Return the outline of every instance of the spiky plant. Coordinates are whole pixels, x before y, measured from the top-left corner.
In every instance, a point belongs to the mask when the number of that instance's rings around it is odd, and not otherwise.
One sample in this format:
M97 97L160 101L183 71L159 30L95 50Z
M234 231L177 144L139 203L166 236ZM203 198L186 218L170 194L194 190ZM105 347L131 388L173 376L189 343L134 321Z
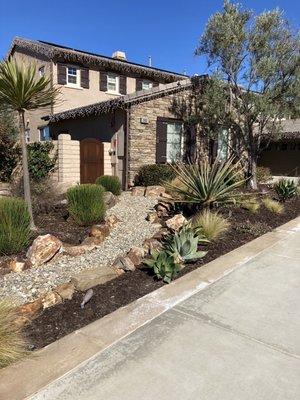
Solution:
M289 179L280 179L274 186L274 188L280 201L285 202L285 201L298 195L298 193L297 186L293 180Z
M23 357L27 353L26 348L26 344L20 333L20 329L18 327L15 322L17 316L12 307L6 302L0 300L0 369L18 360Z
M239 178L241 175L241 168L238 168L232 158L225 161L215 160L212 166L206 160L196 164L178 164L173 167L177 174L177 181L180 183L176 185L171 183L167 184L169 191L173 194L175 201L194 203L203 207L210 207L217 204L231 203L235 201L235 189L241 186L246 180Z
M153 270L158 279L162 279L164 282L169 283L176 277L180 270L180 263L176 262L174 256L168 253L167 251L163 250L157 251L159 250L152 250L151 254L151 258L142 260L145 265Z
M204 210L200 213L197 213L191 220L191 226L200 231L203 236L210 241L214 241L218 238L225 232L227 231L230 225L229 221L217 213L209 210Z
M201 258L205 256L207 252L205 251L198 251L198 244L207 244L209 241L201 235L200 231L187 225L182 227L180 231L175 232L175 234L171 234L166 237L164 247L169 254L173 255L176 260L180 263L190 262Z
M269 198L266 198L262 200L262 201L264 205L269 211L274 213L277 214L282 214L284 210L284 206L277 201L273 200Z
M29 210L31 221L31 228L35 229L33 217L29 177L27 150L25 134L25 111L30 111L49 106L54 103L58 94L58 89L53 87L49 77L38 75L36 65L31 65L27 66L18 64L14 61L9 60L0 63L0 105L3 105L18 113L20 141L22 150L23 180L24 180L24 196Z

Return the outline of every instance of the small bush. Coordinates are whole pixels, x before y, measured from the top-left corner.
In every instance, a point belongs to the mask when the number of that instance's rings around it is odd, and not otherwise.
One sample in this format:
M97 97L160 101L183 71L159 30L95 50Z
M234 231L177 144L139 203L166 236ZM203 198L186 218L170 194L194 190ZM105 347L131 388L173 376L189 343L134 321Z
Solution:
M143 186L162 185L166 182L171 181L176 177L176 173L172 167L168 164L151 164L149 165L145 165L140 168L135 178L134 183L135 186Z
M82 184L68 189L67 193L68 205L68 209L70 214L77 223L81 225L88 225L101 222L104 218L105 214L105 205L103 196L105 191L101 185L91 184Z
M28 243L30 235L30 217L26 203L22 199L12 198L0 198L0 254L7 254L5 255L16 253L24 249Z
M193 227L200 230L200 231L208 240L213 241L220 237L223 233L227 231L230 225L228 221L217 213L212 212L209 210L205 210L202 212L197 214L192 218L191 223Z
M257 167L256 175L258 184L259 183L265 183L271 180L272 178L272 177L271 173L270 168L266 167Z
M251 199L245 200L241 203L241 207L247 210L252 213L256 213L259 210L260 206L260 205L255 198Z
M180 270L180 264L175 261L174 256L170 254L164 250L158 251L154 249L151 253L151 258L143 260L143 263L154 271L155 274L158 279L162 279L164 282L169 283L176 277Z
M120 195L121 193L121 183L118 177L116 176L115 176L104 175L96 179L96 184L100 184L105 190L110 192L114 194L115 195Z
M17 316L15 312L12 307L2 300L0 303L0 368L6 367L8 365L18 360L27 354L26 344L21 335L18 327L15 322Z
M266 198L262 200L262 201L265 207L270 211L274 213L279 214L283 213L284 209L283 205L276 201L269 198Z
M282 179L274 185L274 188L280 201L285 202L285 201L298 195L298 193L297 186L293 180L286 179Z
M28 165L30 177L33 181L39 181L44 179L48 177L50 172L54 170L57 158L57 154L51 154L53 150L54 146L52 142L35 142L27 145L28 150Z

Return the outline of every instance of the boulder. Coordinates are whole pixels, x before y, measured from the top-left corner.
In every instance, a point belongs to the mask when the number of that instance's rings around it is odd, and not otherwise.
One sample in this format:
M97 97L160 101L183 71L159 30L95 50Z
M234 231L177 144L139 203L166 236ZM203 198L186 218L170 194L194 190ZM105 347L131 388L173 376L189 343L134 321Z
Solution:
M97 285L106 283L106 282L111 280L115 278L119 275L113 268L106 266L101 266L96 268L84 271L72 277L71 281L74 285L77 290L81 291L85 291Z
M8 267L11 271L16 272L22 272L25 268L26 270L26 266L25 262L19 261L17 259L13 259L8 262Z
M156 212L149 212L146 217L146 220L150 222L151 223L155 223L159 222L159 220L158 216Z
M116 223L120 222L120 219L119 218L112 214L107 217L106 216L105 222L109 227L113 227Z
M103 224L93 225L91 228L89 236L95 238L96 238L101 242L103 242L110 232L110 228L108 224L104 223Z
M62 246L62 242L54 236L50 234L39 236L34 240L32 245L29 249L27 253L27 260L29 265L36 266L41 265L51 260L60 250Z
M142 260L145 255L145 249L142 247L137 247L135 246L131 248L126 257L130 259L134 265L135 266L139 266L142 262Z
M93 237L91 236L84 239L81 244L83 246L89 250L91 250L95 248L102 243L104 239L100 237Z
M95 246L82 245L74 246L66 244L63 244L63 253L70 256L79 256L85 253L90 250L92 250Z
M132 196L144 196L145 194L145 187L141 186L136 186L132 188L131 191Z
M16 311L19 316L25 319L30 320L34 319L39 313L42 309L43 307L42 300L40 299L38 299L34 301L17 307Z
M131 259L128 257L118 257L113 263L112 267L116 269L120 269L126 271L133 271L135 270L135 266Z
M187 221L185 217L181 214L176 214L175 216L171 218L166 221L166 226L173 231L178 231Z
M75 287L74 283L70 282L64 284L62 284L57 287L56 287L54 291L64 300L66 299L71 300L75 291Z
M105 192L103 197L104 201L105 204L107 209L109 209L116 205L117 201L118 201L116 196L112 193L108 191L106 192Z
M153 250L159 250L163 247L162 246L161 242L154 238L147 238L143 243L143 247L146 253L148 253Z
M62 302L62 299L58 293L54 292L48 292L41 298L43 309L45 309L53 306Z
M162 186L149 186L146 188L145 195L147 197L158 197L162 196L165 192L165 188Z

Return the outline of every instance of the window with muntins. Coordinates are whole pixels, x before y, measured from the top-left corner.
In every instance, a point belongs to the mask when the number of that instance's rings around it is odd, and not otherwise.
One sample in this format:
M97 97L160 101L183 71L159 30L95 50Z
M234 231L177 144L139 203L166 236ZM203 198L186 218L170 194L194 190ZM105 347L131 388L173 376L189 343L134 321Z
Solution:
M167 124L167 137L166 158L167 162L175 162L180 160L182 156L183 150L183 126L181 122L170 122L168 123Z
M49 126L44 126L46 127L43 127L39 129L40 133L40 141L49 141L50 139L50 137Z
M67 70L67 84L78 86L79 86L79 71L74 67L68 67Z
M119 77L115 75L111 74L108 74L107 77L107 91L111 93L119 93Z
M148 90L152 88L153 86L153 82L149 81L142 81L142 90Z

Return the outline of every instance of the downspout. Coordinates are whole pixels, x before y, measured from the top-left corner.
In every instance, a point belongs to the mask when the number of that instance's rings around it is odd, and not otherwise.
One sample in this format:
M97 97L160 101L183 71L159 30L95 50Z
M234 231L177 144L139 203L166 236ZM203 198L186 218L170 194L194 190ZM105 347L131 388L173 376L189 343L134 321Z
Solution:
M124 177L124 187L126 191L129 187L129 175L128 177L129 171L129 159L128 161L129 155L129 140L130 120L130 108L126 108L125 121L125 133L124 137L125 157L125 166L124 171L125 176Z

